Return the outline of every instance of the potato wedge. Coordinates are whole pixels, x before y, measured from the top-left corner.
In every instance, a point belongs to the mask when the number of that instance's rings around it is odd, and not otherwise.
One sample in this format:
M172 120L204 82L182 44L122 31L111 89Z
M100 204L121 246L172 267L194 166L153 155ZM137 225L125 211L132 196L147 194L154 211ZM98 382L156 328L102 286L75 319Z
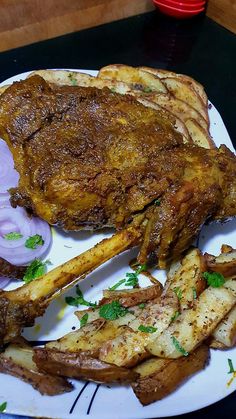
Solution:
M182 356L186 356L208 337L212 334L216 327L220 322L234 306L236 302L236 298L231 291L224 287L216 288L209 287L201 293L194 306L192 309L186 310L179 316L177 320L170 325L156 340L148 344L147 348L153 355L165 358L178 358Z
M177 262L172 263L169 270L167 274L167 280L164 289L165 291L170 290L174 291L179 298L180 310L182 311L189 308L193 307L194 303L198 297L204 290L206 287L206 282L201 275L206 271L206 265L205 260L199 249L195 248L191 248L186 254L182 260Z
M51 349L36 348L34 351L34 361L40 370L48 372L48 373L66 377L93 381L101 383L111 383L116 382L124 384L134 381L138 375L135 371L113 365L108 364L92 357L85 353L70 353Z
M236 250L231 248L228 252L223 252L218 256L214 256L207 253L204 254L208 270L218 272L225 276L227 278L231 277L235 275L236 275Z
M66 379L52 375L49 373L45 373L39 370L33 359L33 349L22 339L17 342L10 344L3 353L0 354L0 372L12 375L30 384L31 385L42 394L51 396L61 394L67 392L72 391L73 387Z
M163 398L170 394L188 378L197 372L203 369L207 364L210 356L208 347L205 345L201 345L187 357L174 360L157 358L152 358L142 363L133 369L141 376L131 385L136 396L143 405L147 405Z
M131 89L135 91L139 91L147 93L154 91L164 93L166 93L168 90L163 82L157 77L152 74L148 73L137 68L125 65L119 64L115 64L113 65L109 65L101 69L98 74L98 79L106 79L115 80L127 83Z
M130 367L135 365L143 359L149 357L149 353L146 350L147 345L154 340L168 327L171 322L173 317L178 309L178 300L175 294L171 291L167 293L160 299L147 305L140 315L134 321L130 322L129 326L124 330L122 334L111 340L106 341L99 349L99 360L120 366ZM150 332L139 330L140 326L144 327L152 327Z
M106 304L112 301L118 301L124 307L131 307L154 299L160 296L162 292L163 288L161 283L157 283L157 284L143 288L126 289L116 290L113 291L108 289L103 291L103 298L100 302L100 304Z
M158 69L147 67L141 66L143 67L139 67L140 69L148 72L155 75L161 79L163 78L170 77L175 77L180 79L188 83L195 91L201 98L203 102L206 107L208 106L208 99L205 91L203 86L198 82L194 79L186 75L175 73L171 71L162 69Z
M213 338L218 342L229 348L234 346L236 343L236 306L232 308L232 309L228 314L219 324L214 331L212 335Z
M170 94L161 94L151 93L148 97L148 99L159 105L168 111L169 111L184 122L189 119L193 119L197 121L201 127L203 127L207 132L208 128L208 124L206 120L202 116L200 113L187 103L182 100L178 99Z
M208 132L202 127L200 125L196 120L192 119L187 119L185 122L186 127L193 142L195 144L198 146L206 148L215 148L215 145L213 141Z
M85 73L66 70L38 70L31 73L28 77L30 77L34 75L38 75L48 82L59 85L68 85L86 87L95 87L101 89L107 86L111 90L117 93L123 94L127 94L131 92L131 90L127 84L114 80L105 79L101 79L97 78Z
M161 79L167 88L169 92L173 94L176 98L184 101L187 103L200 113L207 123L209 126L209 120L208 111L201 99L200 97L190 85L186 82L176 77L168 77Z
M161 113L162 118L172 122L173 128L178 132L183 135L185 143L190 142L191 138L187 129L184 123L178 118L173 114L154 102L145 98L141 96L135 96L138 102L142 103L144 106L149 107L156 110L160 113Z
M112 339L121 334L125 329L118 327L111 322L107 322L107 321L103 319L99 319L90 323L89 323L82 328L74 332L70 332L61 338L55 341L50 342L46 345L46 349L54 349L60 351L76 352L76 353L89 351L91 353L96 354L101 345L109 339Z

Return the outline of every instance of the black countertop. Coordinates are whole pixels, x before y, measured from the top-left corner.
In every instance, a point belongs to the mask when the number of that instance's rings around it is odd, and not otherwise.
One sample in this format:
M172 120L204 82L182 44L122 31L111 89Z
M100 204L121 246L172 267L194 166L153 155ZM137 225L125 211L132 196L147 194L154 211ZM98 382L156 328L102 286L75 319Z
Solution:
M98 69L105 65L113 63L123 63L136 66L143 65L169 69L187 74L193 77L204 85L209 98L220 112L233 142L236 147L236 119L235 115L236 103L236 36L202 15L190 20L178 21L167 18L154 12L75 33L5 52L0 53L0 81L19 73L30 70L44 68L67 68ZM235 392L225 399L207 408L182 416L186 418L197 419L229 417L235 416ZM208 390L214 392L213 388Z

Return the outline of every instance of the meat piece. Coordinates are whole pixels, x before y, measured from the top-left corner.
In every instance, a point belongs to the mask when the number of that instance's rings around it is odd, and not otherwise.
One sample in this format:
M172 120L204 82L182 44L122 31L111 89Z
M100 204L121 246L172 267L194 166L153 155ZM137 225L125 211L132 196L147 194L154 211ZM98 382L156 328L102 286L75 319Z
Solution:
M0 276L15 279L22 279L26 271L27 267L23 266L17 266L13 265L4 259L0 257Z
M34 76L24 81L15 83L3 93L0 99L0 132L7 142L13 154L15 165L20 175L19 186L11 191L11 204L24 206L50 223L68 230L77 230L83 228L99 228L110 226L120 230L133 220L141 212L145 213L146 227L138 261L143 262L153 255L158 258L158 265L163 268L174 258L178 257L192 242L205 220L213 217L221 219L236 214L236 158L226 147L209 150L183 143L182 137L167 119L165 114L143 106L132 97L112 93L110 90L72 86L51 86L39 76ZM161 206L155 205L156 199L160 199Z

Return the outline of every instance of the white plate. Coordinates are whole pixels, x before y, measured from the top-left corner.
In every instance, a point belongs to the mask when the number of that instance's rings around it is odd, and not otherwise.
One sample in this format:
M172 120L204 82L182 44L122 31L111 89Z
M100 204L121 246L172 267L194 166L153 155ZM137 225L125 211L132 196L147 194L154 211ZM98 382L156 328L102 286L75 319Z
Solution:
M95 419L115 418L124 419L153 418L177 415L193 411L209 405L227 396L236 389L236 378L230 386L226 385L230 378L227 359L231 358L236 366L236 349L225 351L211 351L211 360L209 366L202 372L195 375L171 395L160 401L143 408L129 387L114 386L111 388L107 386L98 386L91 382L84 388L84 382L74 381L75 390L70 393L54 397L42 396L29 385L8 375L0 374L0 403L7 401L7 413L12 413L30 416L57 418L89 418L87 413L90 405L89 417ZM79 327L79 322L73 314L73 308L67 306L64 311L64 296L49 307L43 318L36 321L37 326L25 330L25 337L31 340L46 340L55 339L70 331L73 326ZM135 254L133 250L123 254L108 262L92 274L80 285L87 299L95 301L99 298L102 290L121 279L128 270L128 263ZM65 233L53 228L53 246L48 256L54 267L89 248L102 239L106 234L98 233L92 234L87 232L71 233ZM236 219L224 224L213 224L203 228L199 241L201 250L218 255L222 244L226 243L235 247ZM212 106L210 110L211 133L217 146L223 143L233 150L232 144L223 122L217 110ZM25 78L30 73L24 73L4 81L2 85ZM70 412L77 396L84 389L71 414ZM156 272L156 275L164 281L164 272ZM95 76L98 72L81 70ZM97 389L92 405L90 407L91 399ZM73 296L73 289L68 294ZM145 284L144 276L141 283ZM59 321L58 317L62 317Z

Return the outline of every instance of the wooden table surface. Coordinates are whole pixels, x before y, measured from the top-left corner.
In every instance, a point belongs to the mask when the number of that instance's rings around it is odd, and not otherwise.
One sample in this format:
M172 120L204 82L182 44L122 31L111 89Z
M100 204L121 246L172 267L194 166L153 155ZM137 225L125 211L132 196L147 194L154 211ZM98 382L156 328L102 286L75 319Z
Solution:
M0 51L8 50L16 47L51 38L76 31L121 19L126 17L140 14L155 9L151 0L74 0L70 1L66 0L0 0ZM236 0L209 0L207 8L207 15L217 22L236 34Z

